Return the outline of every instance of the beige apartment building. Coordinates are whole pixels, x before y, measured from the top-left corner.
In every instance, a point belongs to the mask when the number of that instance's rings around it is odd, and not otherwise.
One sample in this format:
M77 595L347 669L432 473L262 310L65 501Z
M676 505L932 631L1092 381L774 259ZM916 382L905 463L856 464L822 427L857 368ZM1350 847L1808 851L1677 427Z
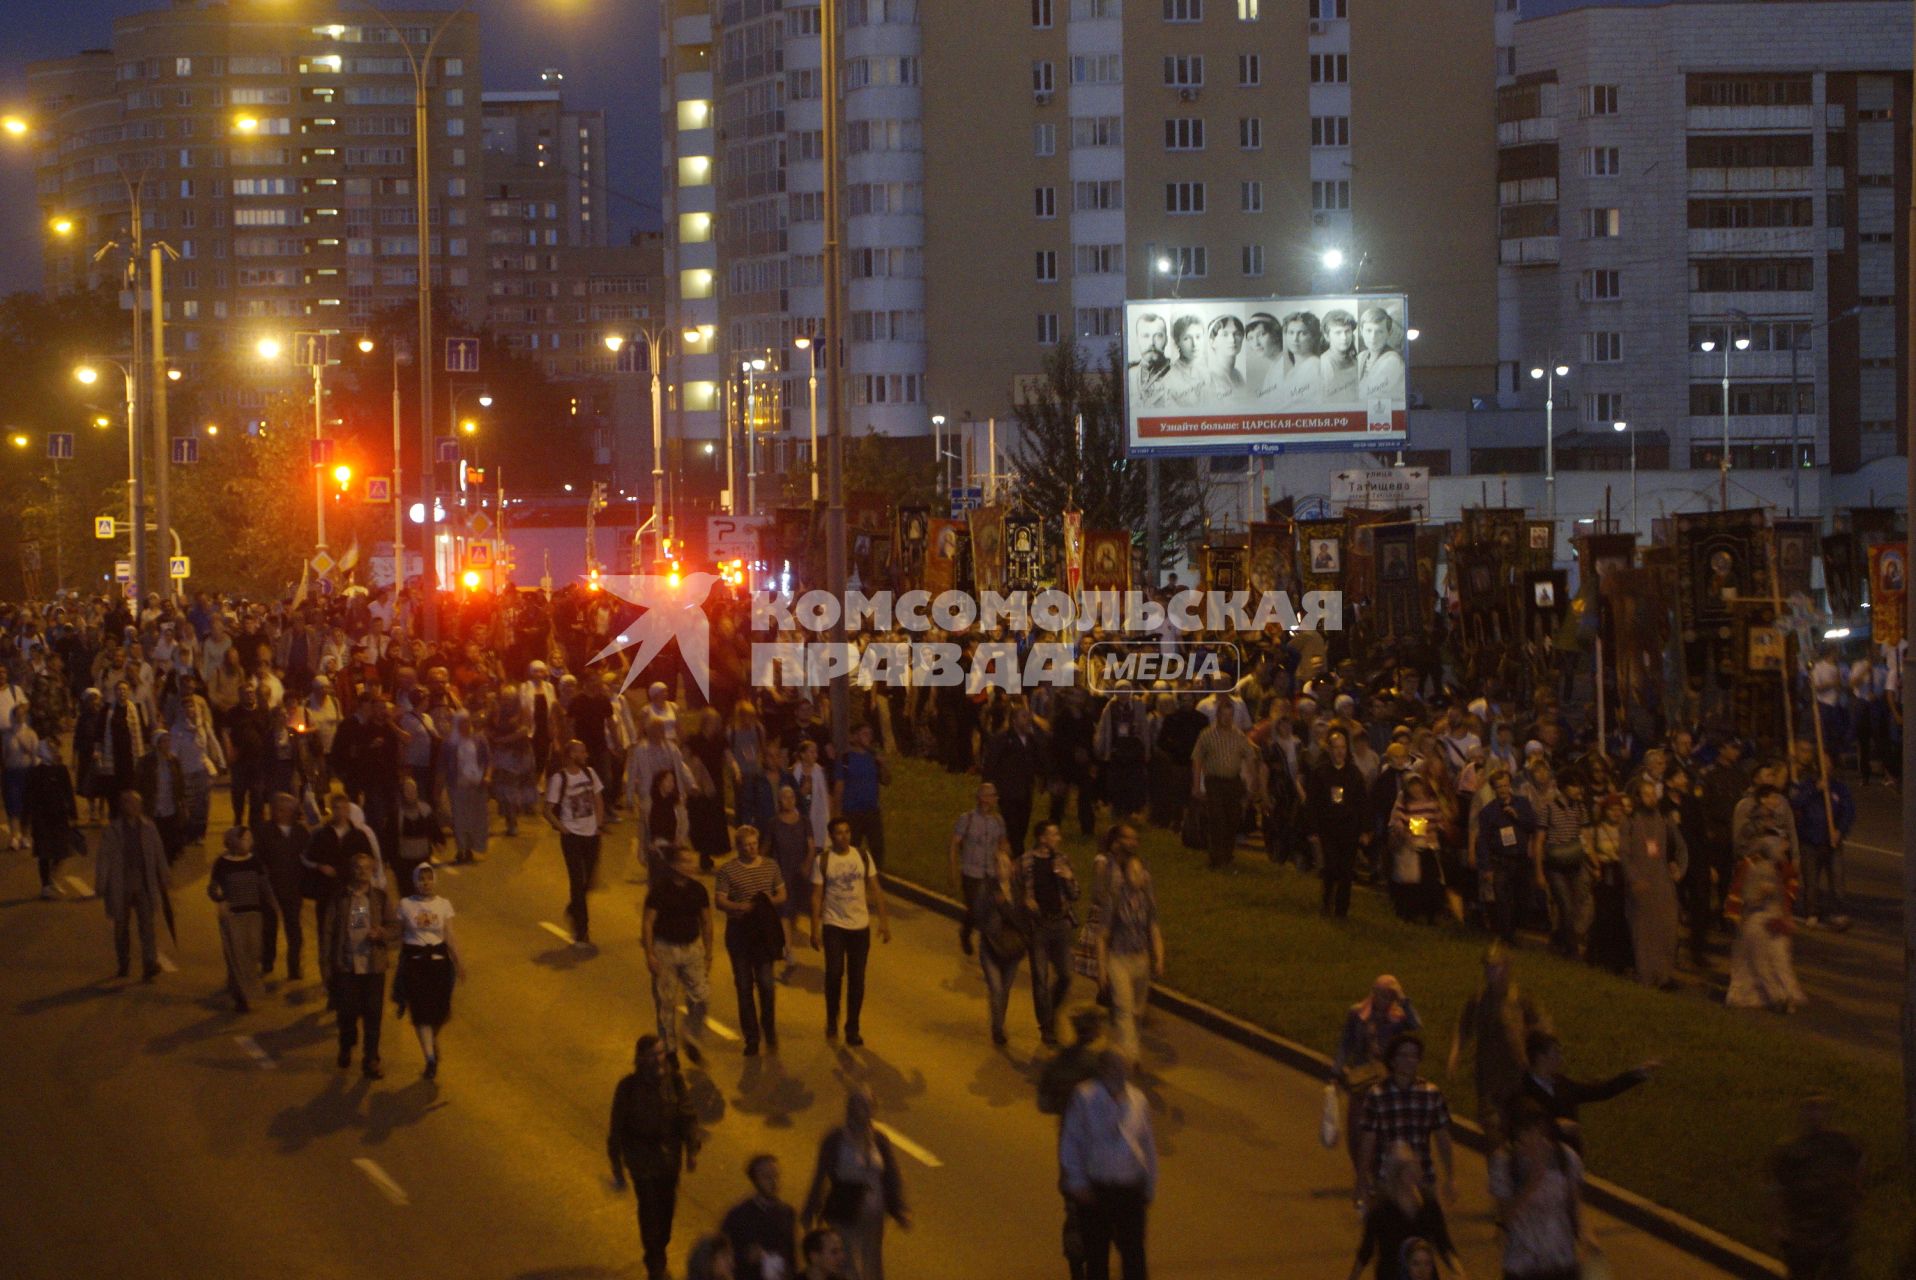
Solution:
M1039 372L1047 349L1074 340L1099 349L1119 339L1126 298L1283 295L1351 290L1405 292L1420 336L1412 357L1412 402L1442 409L1494 394L1496 357L1495 88L1506 14L1495 0L1435 0L1412 11L1334 0L1031 0L844 0L843 25L849 416L853 431L928 436L934 414L956 423L1008 415L1019 385ZM709 412L684 415L690 432L718 436L739 361L764 356L790 387L780 402L803 409L807 360L790 341L817 328L823 312L818 7L753 0L676 0L666 6L667 280L682 324L711 326L712 341L681 353L686 379ZM786 412L787 427L802 434L804 413Z

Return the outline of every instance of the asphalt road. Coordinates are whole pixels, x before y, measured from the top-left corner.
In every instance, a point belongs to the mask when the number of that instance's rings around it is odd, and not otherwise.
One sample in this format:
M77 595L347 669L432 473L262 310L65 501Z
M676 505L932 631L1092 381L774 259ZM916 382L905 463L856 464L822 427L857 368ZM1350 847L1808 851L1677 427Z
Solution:
M440 1079L424 1082L410 1028L387 1019L385 1082L334 1070L332 1027L315 984L281 985L250 1016L229 1013L201 857L190 852L174 876L181 921L177 968L150 986L113 980L110 930L97 899L39 902L27 858L0 860L0 1075L0 1274L21 1280L43 1277L327 1277L368 1274L582 1280L640 1274L632 1198L609 1191L602 1144L610 1091L654 1017L638 942L640 886L630 880L629 826L614 831L594 912L597 953L575 951L557 935L565 884L554 838L495 840L490 861L442 879L471 972L443 1041ZM780 995L780 1055L744 1060L735 1041L709 1035L706 1065L689 1076L710 1130L698 1170L683 1181L673 1262L747 1190L742 1167L759 1150L781 1156L787 1199L802 1197L819 1136L838 1117L845 1079L865 1080L902 1150L916 1229L888 1236L890 1274L909 1280L1060 1276L1053 1124L1032 1103L1039 1049L1027 987L1015 994L1008 1051L988 1046L982 982L942 917L895 902L892 944L874 946L863 1050L835 1050L822 1039L820 964L812 952ZM1164 1168L1150 1227L1153 1274L1170 1280L1343 1276L1356 1238L1344 1157L1315 1140L1321 1084L1162 1013L1145 1031L1145 1065ZM1618 1275L1647 1280L1706 1277L1714 1271L1629 1226L1595 1215ZM1473 1276L1498 1274L1481 1160L1460 1150L1461 1204L1452 1216ZM727 1029L737 1023L724 959L716 961L714 1012ZM64 870L89 885L92 867L73 861Z

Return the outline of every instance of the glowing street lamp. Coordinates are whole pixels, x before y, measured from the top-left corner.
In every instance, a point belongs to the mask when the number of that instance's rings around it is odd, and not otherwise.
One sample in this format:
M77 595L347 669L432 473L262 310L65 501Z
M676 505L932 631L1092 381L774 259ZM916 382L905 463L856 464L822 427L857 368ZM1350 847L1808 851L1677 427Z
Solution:
M49 221L48 225L49 229L54 235L62 237L70 236L75 231L75 223L70 217L62 216L56 216Z
M0 129L10 136L16 138L26 137L30 130L30 123L26 118L16 115L8 115L0 118Z
M255 351L260 358L267 360L277 359L282 354L282 346L277 339L270 337L262 337L255 343Z
M1332 247L1325 250L1321 256L1321 262L1325 269L1334 271L1340 269L1346 261L1345 254L1341 248Z

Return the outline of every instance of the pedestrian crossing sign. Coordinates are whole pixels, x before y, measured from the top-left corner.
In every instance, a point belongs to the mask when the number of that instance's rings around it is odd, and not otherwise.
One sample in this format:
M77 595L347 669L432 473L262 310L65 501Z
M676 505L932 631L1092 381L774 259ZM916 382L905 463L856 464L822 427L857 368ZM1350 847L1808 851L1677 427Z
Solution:
M391 501L391 477L379 476L366 478L365 501L369 503L387 503Z
M172 579L179 580L187 579L191 576L190 557L186 556L173 556L168 559L169 575Z
M110 540L116 536L116 522L113 516L108 515L104 516L96 516L94 520L94 533L97 540Z

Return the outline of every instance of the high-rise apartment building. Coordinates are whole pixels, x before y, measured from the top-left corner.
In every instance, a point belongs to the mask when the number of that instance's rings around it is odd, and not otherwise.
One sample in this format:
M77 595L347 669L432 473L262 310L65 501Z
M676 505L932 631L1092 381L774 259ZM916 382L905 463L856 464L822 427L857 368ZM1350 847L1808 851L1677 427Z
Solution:
M895 436L928 434L934 412L956 421L1007 415L1019 385L1040 373L1046 350L1073 339L1101 349L1117 339L1126 297L1260 296L1357 289L1406 291L1419 333L1411 391L1420 404L1460 407L1495 390L1494 86L1507 17L1488 0L1440 0L1415 15L1329 0L1033 0L976 5L844 0L842 62L849 428ZM678 325L710 326L710 340L687 349L688 431L718 434L728 375L770 348L773 368L801 389L808 367L790 340L816 328L824 310L819 8L767 0L673 0L665 6L667 261Z
M569 108L557 86L564 80L560 73L548 70L541 77L549 87L528 91L487 91L481 95L487 200L506 195L536 193L541 202L555 204L555 242L580 247L601 246L607 243L607 173L605 160L606 130L604 110Z
M126 227L131 196L138 193L145 236L178 252L167 278L168 349L185 366L220 358L229 345L242 360L259 330L351 329L385 308L413 303L417 295L414 76L401 40L421 51L448 22L429 67L433 277L449 305L472 317L484 311L485 208L479 182L482 138L477 20L470 15L407 11L392 16L398 28L329 7L184 2L115 20L112 47L31 66L28 81L39 133L38 188L43 213L73 220L74 232L45 242L47 286L65 292L112 279L115 263L94 260L94 249Z
M1910 202L1911 20L1909 5L1870 0L1829 3L1682 3L1645 7L1589 7L1517 24L1515 67L1498 94L1498 190L1502 285L1501 389L1504 402L1540 406L1545 388L1525 374L1532 365L1567 363L1573 372L1557 384L1558 466L1622 466L1627 443L1612 427L1625 420L1650 466L1717 468L1723 450L1727 351L1729 449L1734 469L1829 468L1839 476L1899 452L1910 378L1899 357L1909 321L1906 242L1899 218Z

